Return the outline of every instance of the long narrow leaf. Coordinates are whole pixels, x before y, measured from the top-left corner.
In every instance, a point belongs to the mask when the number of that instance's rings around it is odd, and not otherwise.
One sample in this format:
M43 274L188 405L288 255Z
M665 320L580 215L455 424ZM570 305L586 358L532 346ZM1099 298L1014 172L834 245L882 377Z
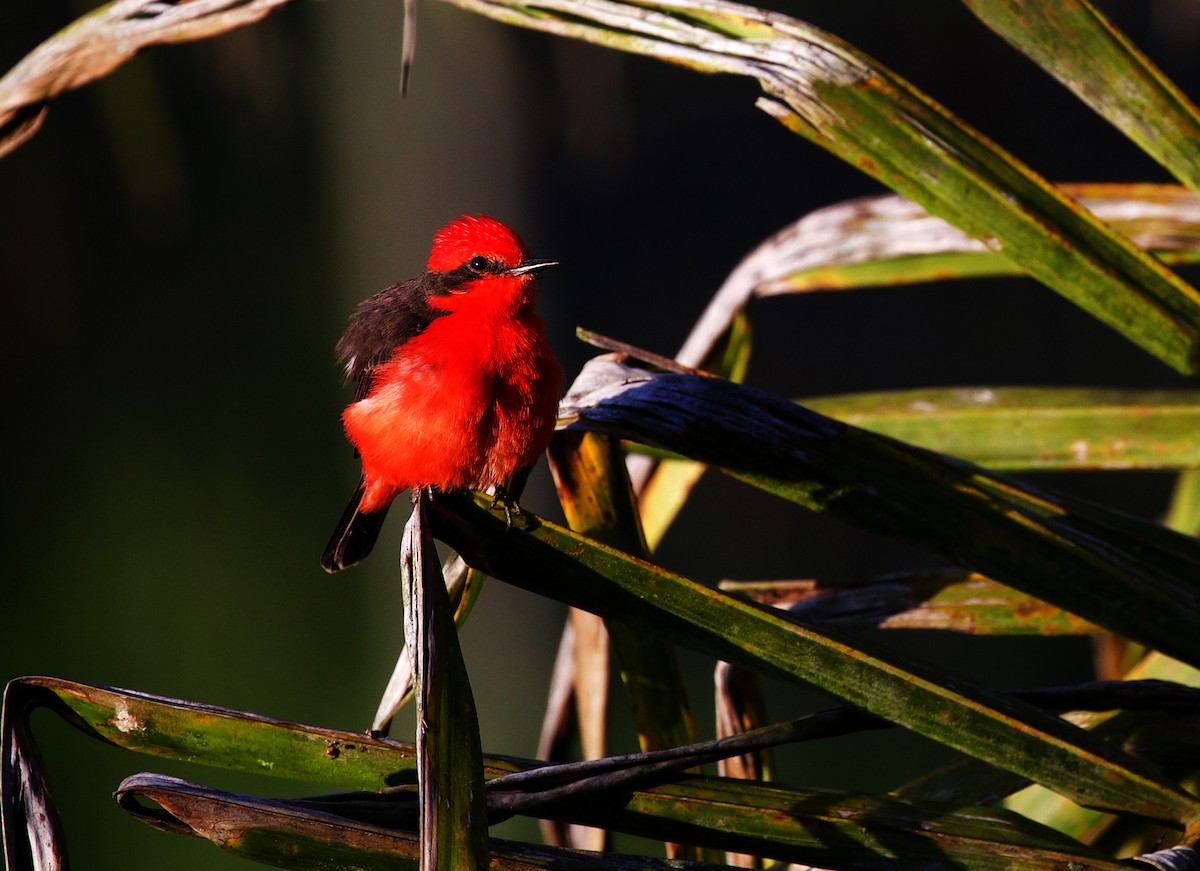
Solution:
M843 626L866 626L889 629L936 629L983 635L1026 635L1099 634L1102 629L1074 615L978 574L958 569L933 572L896 573L859 582L824 584L814 581L721 582L721 588L804 616Z
M1021 275L1018 265L903 197L883 196L858 199L816 210L773 236L744 258L725 284L744 286L755 296L989 276ZM1188 263L1200 259L1200 197L1179 185L1070 183L1058 185L1059 190L1136 244L1168 263Z
M1048 3L1043 0L963 0L964 4L987 25L1070 89L1073 93L1139 145L1171 173L1194 190L1200 191L1200 113L1188 97L1088 0L1075 0L1069 3Z
M406 646L401 649L391 676L382 695L371 727L373 731L384 734L390 731L392 721L398 710L411 699L413 688L413 667L410 649ZM466 566L457 555L453 555L443 564L442 573L446 581L447 592L453 607L455 625L461 628L468 617L486 581L486 576Z
M634 3L605 0L451 0L458 5L503 21L682 63L703 71L740 74L758 80L767 94L757 105L797 132L1015 261L1021 268L1183 373L1196 374L1200 365L1200 293L1016 160L894 73L837 38L795 19L723 0L650 0ZM707 348L685 361L693 365Z
M1170 528L1192 535L1200 534L1200 470L1189 469L1179 474L1164 524Z
M512 535L503 521L464 497L448 496L430 506L435 535L455 548L469 562L493 577L652 632L660 633L710 655L764 671L781 679L813 685L866 710L1001 767L1019 772L1083 803L1175 822L1194 819L1200 812L1197 802L1085 733L1024 704L984 688L952 684L916 664L832 628L795 622L752 603L740 601L543 521L526 517L523 535Z
M744 257L719 288L686 341L678 359L692 366L731 329L731 324L752 298L792 293L1024 273L1019 264L906 198L893 195L861 198L818 209L777 232ZM1138 245L1167 263L1190 262L1200 257L1200 197L1180 186L1147 184L1061 184L1059 190Z
M570 609L564 627L547 695L547 705L538 745L537 758L553 763L567 762L577 738L582 759L598 759L607 752L607 724L609 677L609 639L603 620L585 611ZM541 829L544 842L556 846L569 846L581 849L603 850L607 845L607 833L600 829L562 824L557 821L542 820Z
M445 582L426 518L427 500L422 492L407 523L401 553L401 570L404 587L406 647L412 651L417 702L417 746L422 871L479 871L488 865L488 842L482 754L477 716Z
M939 553L957 565L973 569L1112 630L1189 662L1200 662L1200 654L1190 640L1200 620L1200 542L1108 509L1031 488L983 469L841 424L765 392L711 378L671 374L652 375L604 357L589 362L563 408L576 414L576 424L663 448L719 467L730 474L801 505Z
M6 685L0 717L0 835L6 871L61 871L67 867L62 823L46 780L45 768L30 730L29 716L40 701L40 692L20 681L13 681Z
M851 856L855 868L893 869L897 837L919 851L912 855L955 861L963 868L997 869L997 848L1003 856L1017 844L1024 858L1045 863L1077 862L1080 869L1114 867L1068 839L1000 811L881 801L827 792L689 777L685 783L666 783L648 790L636 789L620 802L602 794L596 802L573 802L561 808L542 806L543 815L654 836L659 819L669 820L673 831L685 828L690 839L720 849L741 849L786 860L831 865ZM363 788L371 791L313 799L287 800L286 807L388 822L390 828L415 825L412 795L415 760L413 744L290 723L201 704L44 678L27 678L13 684L23 692L25 715L36 706L48 706L89 735L128 749L198 763ZM489 758L486 766L491 777L537 768L538 762ZM383 782L409 784L387 798L375 792ZM180 743L180 734L189 734L194 740ZM265 767L254 760L265 758L273 764Z
M629 552L646 555L647 548L621 450L616 440L591 433L558 433L550 449L551 466L564 513L573 529ZM642 750L660 749L694 742L696 735L681 671L674 649L654 634L634 632L619 622L606 627L632 708ZM668 855L673 858L698 858L698 854L685 845L669 844Z
M0 157L33 136L44 120L50 101L73 89L106 75L132 58L138 51L151 45L201 39L255 22L294 0L220 0L204 3L163 3L152 0L115 0L88 13L37 48L0 80Z
M915 390L806 398L800 403L824 415L903 441L994 469L1078 470L1097 469L1175 469L1200 467L1200 444L1194 435L1200 430L1200 391L1124 391L1100 389L975 387Z
M631 456L629 463L631 480L638 495L638 509L649 551L653 553L705 471L704 465L680 459L661 460L651 468L639 469ZM732 313L722 335L714 338L710 350L697 365L702 370L738 383L744 380L749 364L752 346L750 324L743 311Z
M194 834L239 857L278 867L301 869L353 868L362 871L418 870L425 847L417 833L361 822L284 802L224 792L163 775L143 774L125 779L116 793L122 807L147 823L166 830ZM608 853L602 856L495 839L492 843L486 866L497 871L603 871L666 871L685 867L697 871L717 871L725 866L691 864L683 866L651 858Z
M615 440L587 433L559 433L551 450L552 468L564 513L573 529L627 552L645 555L647 550L619 447ZM608 628L629 694L643 749L656 749L694 742L695 732L675 651L656 636L631 632L620 624Z

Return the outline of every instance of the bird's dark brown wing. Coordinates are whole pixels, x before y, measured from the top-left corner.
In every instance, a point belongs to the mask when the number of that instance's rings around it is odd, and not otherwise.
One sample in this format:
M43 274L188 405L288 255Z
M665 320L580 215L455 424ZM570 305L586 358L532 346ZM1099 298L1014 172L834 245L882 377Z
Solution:
M352 378L356 383L355 402L369 393L374 368L389 359L396 349L424 331L434 319L442 314L429 306L428 297L432 289L427 275L393 285L366 299L357 306L342 337L336 347L338 357L345 367L348 379Z

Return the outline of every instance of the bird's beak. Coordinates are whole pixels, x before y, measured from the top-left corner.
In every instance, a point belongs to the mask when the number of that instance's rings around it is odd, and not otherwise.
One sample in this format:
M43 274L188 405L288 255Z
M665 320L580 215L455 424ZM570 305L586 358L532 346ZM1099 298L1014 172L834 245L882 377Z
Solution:
M527 259L515 267L508 270L507 275L516 276L536 273L558 265L558 261L543 259Z

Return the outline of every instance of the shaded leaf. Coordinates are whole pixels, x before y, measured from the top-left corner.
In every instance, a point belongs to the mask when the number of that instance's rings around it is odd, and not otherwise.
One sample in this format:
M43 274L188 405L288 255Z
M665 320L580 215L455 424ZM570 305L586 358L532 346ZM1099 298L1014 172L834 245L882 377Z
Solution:
M683 782L627 791L618 802L607 796L561 806L541 804L539 814L657 836L658 820L668 820L672 831L686 831L690 839L720 849L744 850L794 861L837 863L848 855L860 868L894 868L893 850L903 845L918 850L913 856L951 856L966 868L997 868L997 844L1006 845L999 855L1049 862L1047 855L1028 856L1028 850L1051 851L1061 862L1068 855L1083 868L1115 867L1058 834L999 811L882 801L867 797L686 776ZM173 736L182 728L218 736L237 733L251 753L267 748L278 749L278 764L269 769L248 768L275 775L322 771L336 777L378 783L377 763L390 757L395 773L391 780L411 784L382 793L371 791L280 802L293 810L312 810L389 826L415 826L415 803L411 777L414 761L412 744L295 724L199 704L42 678L21 681L32 703L51 706L75 726L96 737L109 736L116 744L155 754L230 768L229 750L218 741L211 747L181 747ZM845 733L848 719L864 722L862 713L846 710L811 716L784 726L798 741ZM536 768L536 762L488 758L490 775ZM670 750L655 755L688 754L691 750ZM691 765L695 759L686 755L678 764ZM637 766L639 753L624 764Z
M805 507L938 553L953 563L980 572L1120 634L1186 661L1200 661L1200 653L1189 639L1200 621L1200 542L1109 509L1028 486L977 467L838 423L766 392L710 378L671 374L653 375L606 357L590 361L564 402L562 414L575 414L575 425L654 445L714 465L731 475Z
M569 609L552 674L537 754L538 758L552 763L568 761L571 741L577 734L583 759L597 759L605 754L607 746L607 713L609 670L609 641L603 620L585 611ZM605 849L608 837L602 829L569 825L552 820L541 820L543 842L553 845L596 850Z
M354 868L366 871L420 868L421 840L415 832L361 822L287 801L270 800L220 791L164 775L142 774L125 779L116 793L121 807L145 822L168 831L189 833L206 839L230 853L270 865L296 869ZM538 868L559 871L598 871L605 868L621 871L664 871L669 868L715 869L719 866L668 864L662 860L609 853L602 856L495 839L486 861L494 871L533 871Z
M751 582L723 581L720 588L786 609L802 617L838 625L899 629L947 630L980 635L1026 635L1099 634L1103 630L1088 621L976 573L953 569L927 572L898 573L856 582L827 583L810 580L796 580Z
M630 552L646 555L647 548L619 443L592 433L557 433L549 451L551 468L565 516L573 529ZM656 634L633 632L618 622L606 628L629 698L642 750L660 749L694 742L695 732L676 652ZM673 858L694 858L698 855L684 846L670 844L667 855Z
M1192 819L1200 809L1196 802L1139 764L1073 727L990 689L949 681L919 665L831 627L801 623L751 603L740 601L528 515L520 525L525 534L513 535L502 520L464 496L446 496L430 507L435 535L456 549L468 562L500 580L673 639L699 651L790 681L817 687L881 717L1007 769L1017 771L1083 803L1175 822Z
M0 157L20 145L37 131L44 119L49 103L69 90L78 88L117 69L142 49L152 45L202 39L255 22L293 0L219 0L203 3L165 3L152 0L115 0L88 13L38 47L0 79Z
M58 871L67 867L62 822L55 805L46 778L46 769L29 729L29 715L36 706L39 693L17 679L6 686L0 720L0 838L3 845L6 871Z
M559 432L550 450L551 465L564 513L573 529L628 552L645 555L647 550L619 446L614 440L593 434ZM689 743L696 738L676 655L661 639L651 634L630 632L619 624L608 629L629 695L642 749L656 749Z
M714 670L715 700L715 731L717 740L743 734L768 723L766 709L759 679L753 672L719 661ZM717 773L723 777L754 781L766 781L772 779L772 755L768 747L718 760ZM730 852L725 855L728 863L737 867L760 868L762 864L758 857Z
M1144 716L1126 711L1116 714L1091 714L1077 717L1076 721L1100 734L1116 736L1127 749L1146 758L1153 758L1166 770L1182 769L1183 774L1196 769L1195 744L1196 724L1193 717L1181 716L1170 717ZM1008 798L1005 804L1027 817L1052 825L1057 829L1078 838L1092 838L1112 823L1114 818L1077 805L1034 785ZM1200 687L1200 671L1156 652L1150 652L1124 675L1128 681L1162 680L1189 687Z
M404 598L406 646L413 654L417 709L417 771L420 802L421 871L463 871L487 868L488 842L482 754L476 710L439 559L426 520L427 495L420 492L407 522L401 552L401 569Z

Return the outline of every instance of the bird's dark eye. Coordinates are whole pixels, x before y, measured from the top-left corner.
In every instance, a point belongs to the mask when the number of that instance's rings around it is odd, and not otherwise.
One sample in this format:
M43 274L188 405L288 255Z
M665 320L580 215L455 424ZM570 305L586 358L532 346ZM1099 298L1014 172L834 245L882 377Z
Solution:
M475 272L483 272L488 270L491 264L487 258L483 256L475 256L468 261L468 265L471 270Z

